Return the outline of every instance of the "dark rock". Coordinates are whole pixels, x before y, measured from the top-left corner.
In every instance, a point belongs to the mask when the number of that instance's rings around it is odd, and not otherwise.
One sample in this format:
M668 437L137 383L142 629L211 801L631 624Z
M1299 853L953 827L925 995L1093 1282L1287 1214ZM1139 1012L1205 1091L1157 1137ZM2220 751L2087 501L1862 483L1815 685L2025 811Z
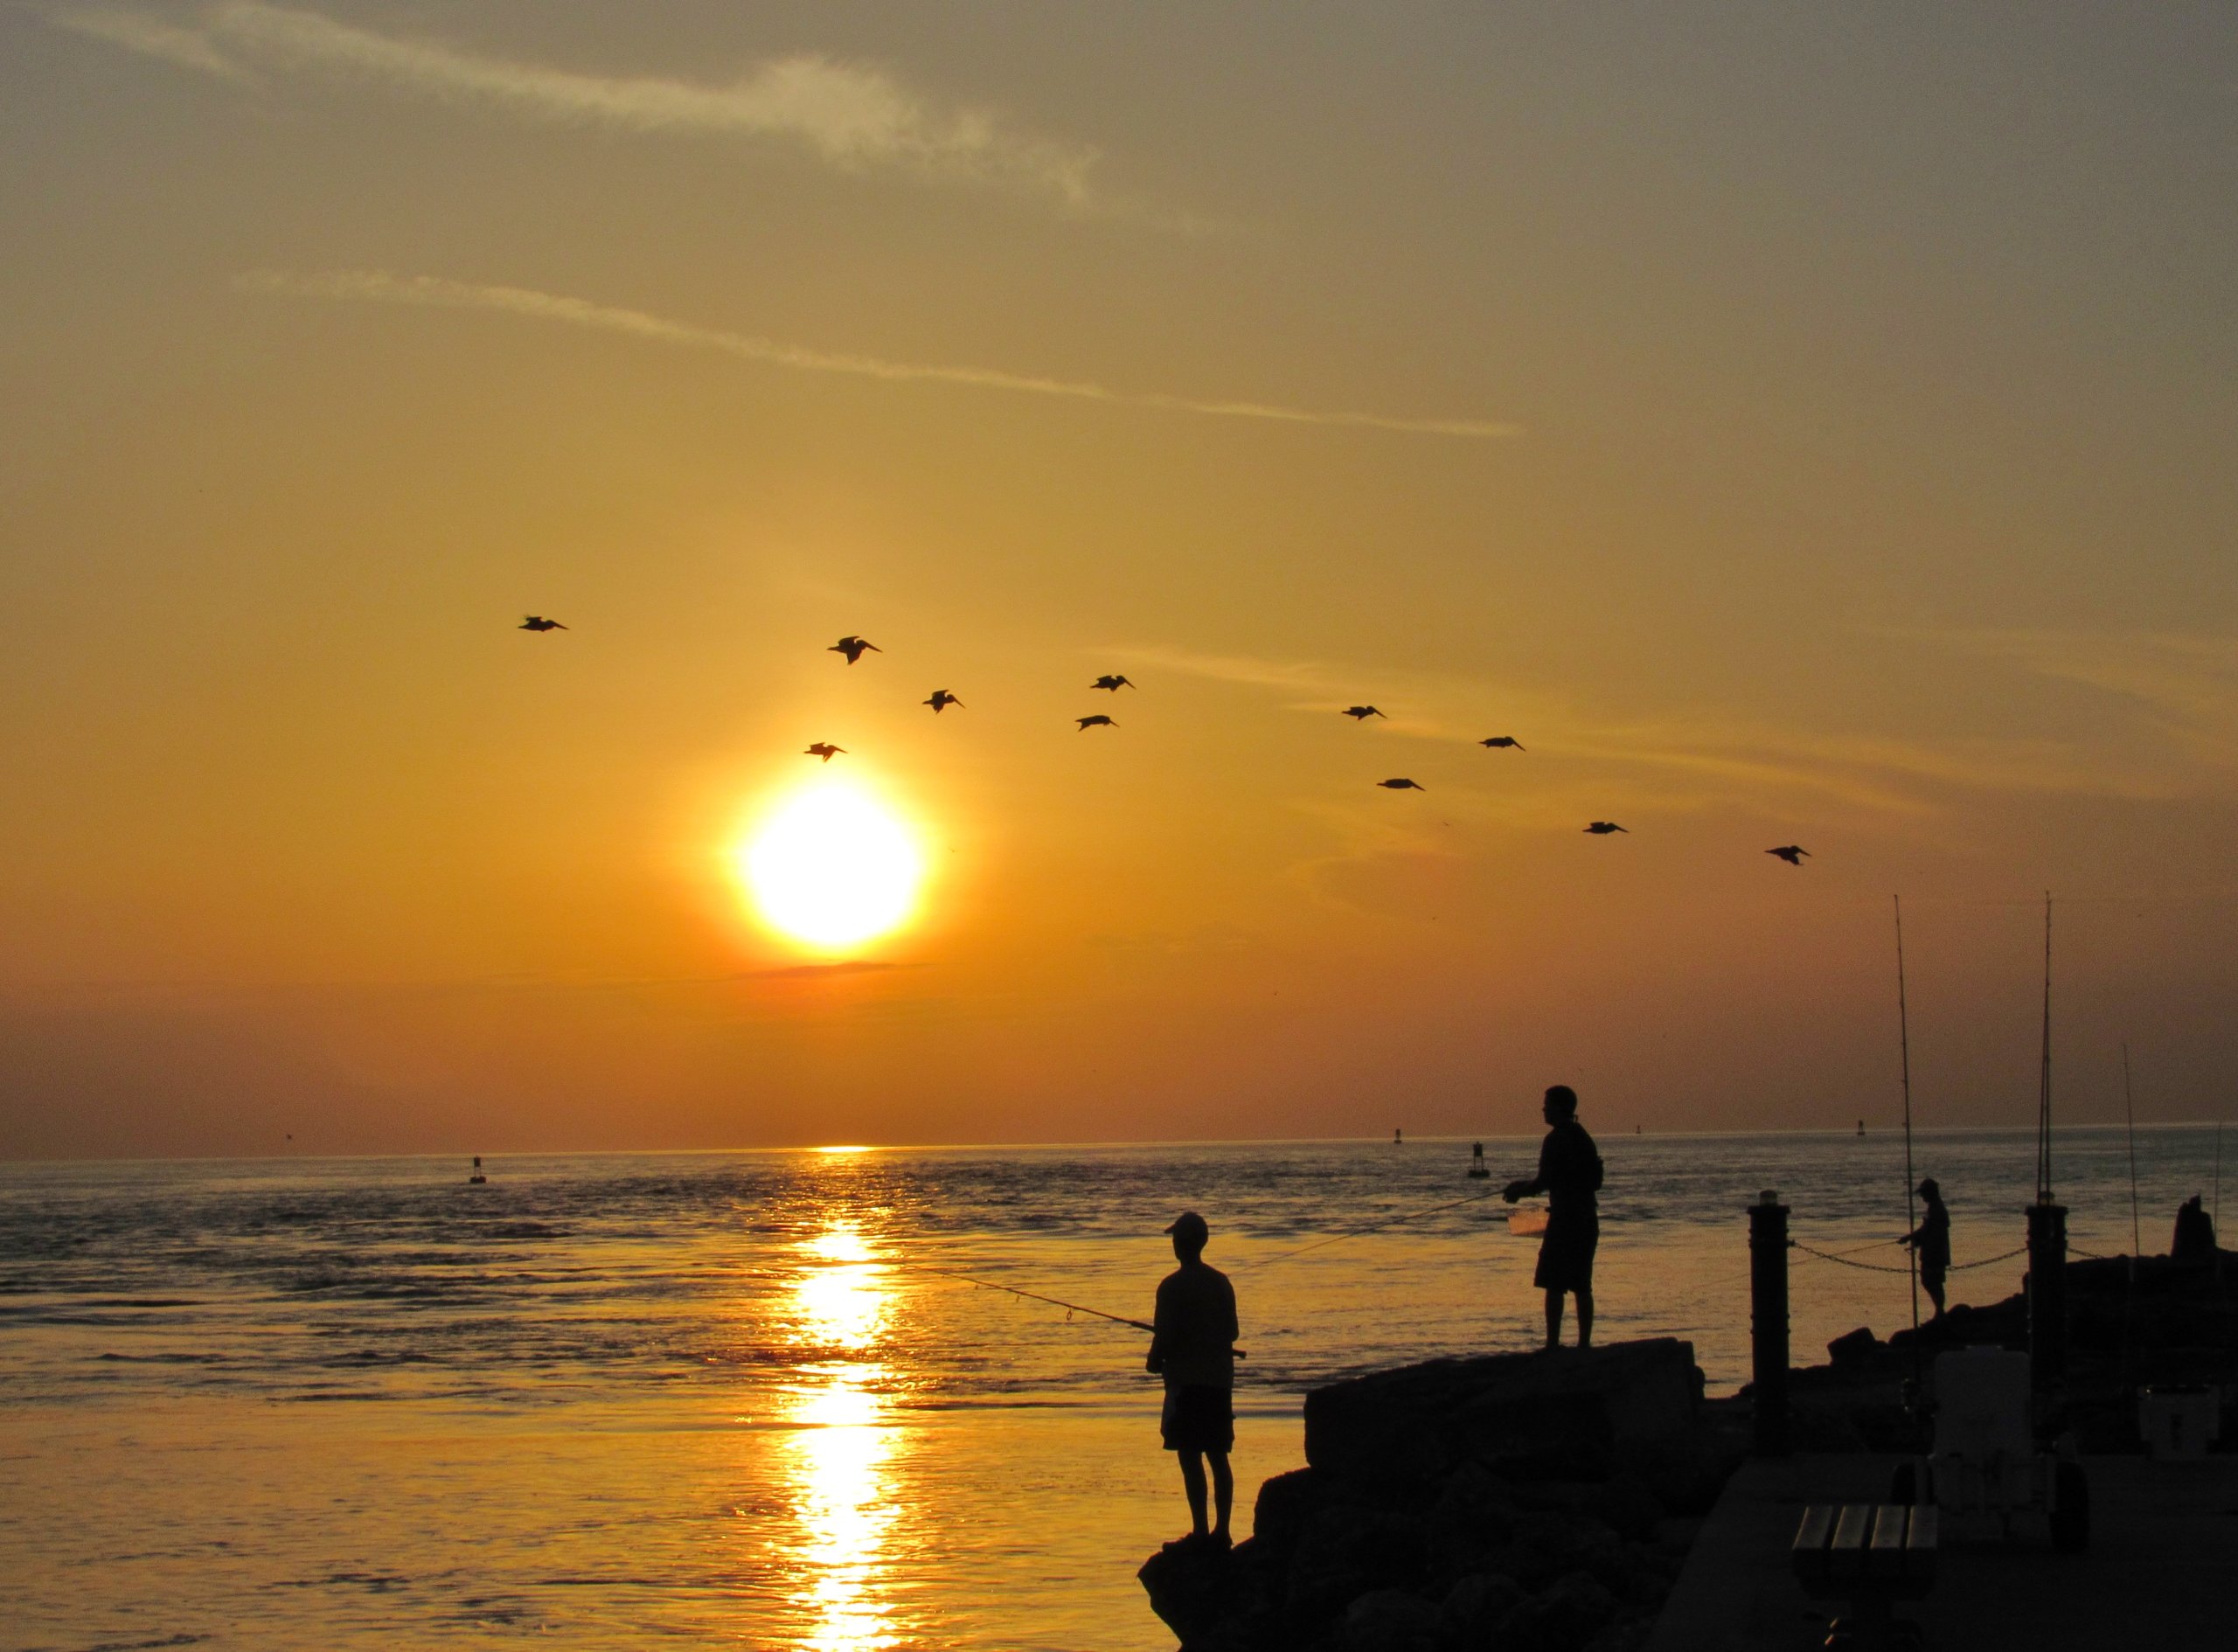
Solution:
M1408 1588L1424 1581L1428 1565L1427 1531L1420 1517L1347 1504L1332 1504L1318 1510L1309 1523L1287 1562L1283 1595L1286 1617L1296 1626L1332 1618L1354 1598L1378 1589Z
M1442 1652L1447 1637L1447 1619L1439 1607L1419 1596L1399 1589L1382 1589L1353 1599L1347 1608L1338 1643L1344 1652Z
M1544 1592L1512 1611L1496 1630L1497 1644L1513 1652L1580 1652L1610 1624L1616 1614L1616 1603L1603 1586L1589 1574L1580 1571L1562 1577Z
M1580 1504L1579 1512L1605 1524L1621 1537L1639 1543L1652 1539L1662 1515L1661 1504L1637 1475L1621 1472L1592 1489Z
M1590 1350L1439 1360L1335 1384L1309 1394L1304 1409L1308 1463L1344 1480L1412 1485L1434 1484L1459 1462L1475 1458L1512 1472L1563 1473L1602 1470L1613 1447L1675 1437L1691 1424L1701 1385L1690 1343L1659 1338Z
M1826 1346L1831 1361L1838 1367L1861 1363L1882 1350L1884 1346L1869 1327L1861 1327L1832 1340Z
M1707 1514L1732 1473L1748 1454L1750 1437L1745 1413L1736 1411L1682 1435L1627 1447L1619 1453L1620 1469L1637 1476L1667 1513L1687 1517Z
M1512 1539L1519 1514L1518 1500L1501 1479L1480 1463L1463 1464L1445 1482L1427 1514L1433 1571L1441 1578L1450 1579L1486 1568Z
M1236 1600L1234 1554L1205 1539L1186 1537L1165 1544L1140 1568L1137 1575L1150 1597L1152 1608L1185 1649L1194 1649L1213 1644L1224 1621L1234 1615Z
M1468 1649L1492 1646L1492 1632L1527 1598L1516 1580L1499 1572L1480 1572L1462 1576L1449 1590L1444 1600L1444 1612L1459 1647Z
M1623 1540L1609 1526L1589 1517L1547 1513L1519 1524L1515 1539L1503 1554L1499 1569L1514 1577L1527 1591L1536 1593L1566 1574L1581 1570L1622 1581L1628 1571Z
M1329 1477L1308 1467L1272 1477L1262 1482L1255 1501L1253 1517L1254 1537L1269 1547L1288 1552L1303 1535L1313 1515L1330 1500Z

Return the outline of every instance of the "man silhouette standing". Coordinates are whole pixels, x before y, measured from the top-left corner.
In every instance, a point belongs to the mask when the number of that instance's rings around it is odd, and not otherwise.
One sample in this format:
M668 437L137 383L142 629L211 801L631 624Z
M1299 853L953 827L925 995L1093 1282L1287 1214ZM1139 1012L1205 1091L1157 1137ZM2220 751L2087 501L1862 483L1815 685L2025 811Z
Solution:
M1167 1228L1179 1267L1159 1283L1157 1292L1153 1337L1146 1368L1164 1378L1165 1391L1160 1426L1164 1448L1178 1454L1192 1520L1192 1536L1228 1544L1234 1482L1228 1455L1233 1447L1234 1345L1240 1334L1233 1288L1227 1276L1201 1260L1209 1236L1208 1224L1195 1211L1185 1211ZM1208 1531L1206 1464L1210 1457L1215 1518Z
M1510 1204L1525 1197L1544 1194L1548 1198L1548 1222L1542 1242L1533 1283L1544 1292L1547 1350L1560 1347L1564 1293L1575 1297L1581 1350L1590 1346L1593 1315L1592 1267L1598 1239L1597 1192L1602 1183L1602 1164L1592 1137L1576 1120L1578 1099L1571 1087L1559 1084L1545 1091L1542 1115L1550 1128L1544 1140L1536 1177L1510 1183L1503 1193Z
M1934 1317L1940 1318L1945 1312L1946 1277L1950 1266L1950 1218L1937 1182L1931 1177L1922 1180L1916 1190L1925 1204L1925 1213L1920 1225L1901 1241L1917 1253L1920 1281L1933 1303Z

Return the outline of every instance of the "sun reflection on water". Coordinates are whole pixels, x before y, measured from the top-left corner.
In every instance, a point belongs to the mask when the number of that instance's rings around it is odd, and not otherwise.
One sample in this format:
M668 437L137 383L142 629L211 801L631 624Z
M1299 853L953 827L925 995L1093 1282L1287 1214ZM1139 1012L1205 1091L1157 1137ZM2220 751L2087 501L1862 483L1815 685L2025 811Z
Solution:
M810 1355L789 1402L794 1512L801 1528L802 1607L812 1623L801 1645L818 1652L868 1652L900 1644L884 1589L889 1567L886 1542L894 1515L887 1476L899 1432L887 1415L887 1370L876 1353L891 1308L886 1271L854 1222L835 1218L800 1246L802 1269L794 1288L795 1343Z

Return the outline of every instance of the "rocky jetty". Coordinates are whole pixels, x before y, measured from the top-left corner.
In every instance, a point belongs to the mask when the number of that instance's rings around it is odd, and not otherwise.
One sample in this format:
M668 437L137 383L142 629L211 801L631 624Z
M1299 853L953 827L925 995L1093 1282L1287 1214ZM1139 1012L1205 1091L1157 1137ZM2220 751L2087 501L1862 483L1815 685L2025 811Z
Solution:
M1229 1551L1195 1539L1170 1544L1140 1569L1152 1607L1190 1652L1627 1652L1644 1642L1699 1523L1746 1449L1745 1413L1706 1405L1691 1343L1665 1339L1577 1350L1438 1360L1338 1383L1309 1393L1305 1406L1306 1467L1265 1482L1255 1500L1252 1537Z

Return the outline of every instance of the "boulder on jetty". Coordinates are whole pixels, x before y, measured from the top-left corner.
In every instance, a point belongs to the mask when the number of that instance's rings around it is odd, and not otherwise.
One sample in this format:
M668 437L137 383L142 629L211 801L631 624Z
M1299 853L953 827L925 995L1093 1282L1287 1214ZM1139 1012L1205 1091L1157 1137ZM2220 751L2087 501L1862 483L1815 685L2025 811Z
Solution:
M1229 1551L1192 1538L1165 1545L1139 1572L1155 1610L1189 1652L1463 1652L1481 1647L1543 1652L1626 1652L1644 1642L1699 1523L1747 1447L1739 1419L1706 1409L1691 1343L1661 1338L1592 1350L1441 1359L1342 1381L1310 1392L1305 1402L1306 1467L1266 1481L1256 1497L1252 1537Z

